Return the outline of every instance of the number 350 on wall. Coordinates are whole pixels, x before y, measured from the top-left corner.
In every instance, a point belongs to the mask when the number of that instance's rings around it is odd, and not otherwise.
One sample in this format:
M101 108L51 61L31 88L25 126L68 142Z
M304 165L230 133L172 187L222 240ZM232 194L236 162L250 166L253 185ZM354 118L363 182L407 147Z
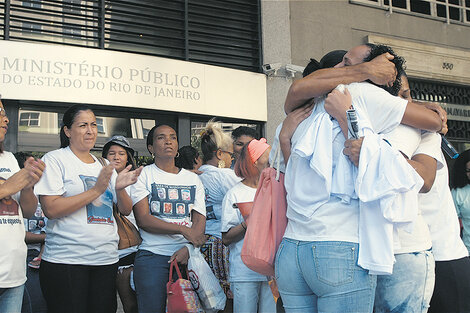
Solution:
M452 63L444 62L443 61L442 68L446 70L451 70L453 69L453 65Z

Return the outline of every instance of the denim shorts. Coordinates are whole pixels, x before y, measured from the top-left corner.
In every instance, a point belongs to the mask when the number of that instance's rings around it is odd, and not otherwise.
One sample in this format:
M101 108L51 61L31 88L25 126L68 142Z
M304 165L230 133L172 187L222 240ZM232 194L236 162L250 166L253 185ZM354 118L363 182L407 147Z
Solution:
M328 241L310 242L300 241L284 238L278 250L275 263L275 275L286 312L329 312L333 313L342 312L361 313L372 312L376 283L376 275L369 275L367 271L357 265L358 251L358 244L349 242Z

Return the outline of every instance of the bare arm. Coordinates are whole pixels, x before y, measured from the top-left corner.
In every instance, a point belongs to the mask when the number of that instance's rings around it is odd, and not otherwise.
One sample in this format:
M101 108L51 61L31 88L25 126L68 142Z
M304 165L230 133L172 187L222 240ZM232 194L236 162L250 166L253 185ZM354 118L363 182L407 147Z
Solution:
M340 84L347 84L364 81L368 79L379 85L386 85L395 80L396 76L396 68L392 62L393 56L387 53L377 57L370 61L356 65L337 68L322 69L314 72L307 76L294 82L289 89L284 106L285 112L289 113L311 99L326 94Z
M229 229L229 231L224 233L222 233L222 238L223 244L227 246L231 244L232 243L237 242L243 239L244 237L246 232L247 224L243 221L242 223Z
M127 216L131 213L132 209L132 201L124 188L120 190L116 190L117 202L117 206L118 208L120 213Z
M28 244L34 244L38 243L43 244L45 241L46 234L45 233L35 234L30 232L26 232L25 237L25 242Z
M283 123L279 136L279 142L282 153L283 153L284 161L286 165L291 153L291 139L295 131L300 123L304 120L311 114L313 107L313 102L309 104L299 108L295 110L288 114Z
M117 205L119 210L121 214L126 215L126 216L130 214L132 210L132 201L125 189L126 187L135 183L143 168L142 166L133 171L130 171L131 165L129 165L119 173L116 182L116 187Z
M409 101L406 107L401 123L416 128L431 131L439 131L445 124L444 119L446 120L442 113L441 113L429 108L425 105L418 104L414 102ZM331 116L337 120L345 137L348 138L348 134L346 112L351 106L351 95L346 87L344 93L338 90L334 90L329 94L325 100L325 109Z
M37 208L38 200L36 196L33 191L33 187L28 187L30 188L25 188L21 190L20 195L20 204L23 214L24 217L28 218L32 216Z
M420 193L427 193L432 187L435 179L437 167L437 161L430 156L423 154L418 154L413 156L411 160L408 160L408 162L423 179L424 181L423 187L421 188Z
M24 187L21 191L20 196L20 203L23 213L24 217L31 217L34 213L37 207L38 201L36 196L33 191L33 186L39 181L42 176L45 166L44 162L41 160L35 160L32 156L24 162L24 169L29 172L30 183Z
M346 87L344 93L336 89L329 93L326 99L324 105L325 109L332 117L336 119L341 128L343 134L345 138L348 138L348 128L346 115L346 111L351 108L352 98L350 93Z
M10 196L15 194L27 186L30 182L29 174L27 170L25 169L21 169L21 170L13 175L9 178L1 185L0 186L0 199Z
M191 218L192 222L191 231L193 232L193 236L194 238L191 242L197 247L198 247L205 243L205 235L206 217L198 212L192 209L191 214Z
M441 130L443 125L441 116L434 111L416 103L411 101L409 101L405 110L401 123L412 127L433 132L437 132Z

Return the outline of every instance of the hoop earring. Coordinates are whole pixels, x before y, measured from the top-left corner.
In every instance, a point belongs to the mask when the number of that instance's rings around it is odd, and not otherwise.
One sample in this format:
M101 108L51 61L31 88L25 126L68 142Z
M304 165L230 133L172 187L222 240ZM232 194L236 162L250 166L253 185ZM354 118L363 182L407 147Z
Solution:
M180 155L180 153L178 151L175 158L178 158Z
M218 168L225 168L225 161L221 160L219 160L218 163Z

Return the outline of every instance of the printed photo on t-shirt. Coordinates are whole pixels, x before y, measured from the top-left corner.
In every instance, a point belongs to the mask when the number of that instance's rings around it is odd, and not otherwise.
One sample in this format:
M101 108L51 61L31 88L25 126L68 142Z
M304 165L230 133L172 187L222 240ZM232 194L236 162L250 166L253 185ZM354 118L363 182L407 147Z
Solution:
M177 203L176 206L176 213L179 215L184 215L186 214L186 210L185 207L186 207L184 203Z
M172 212L172 203L164 203L164 213L170 215Z
M166 190L163 188L157 188L157 192L160 199L165 199L166 197Z
M168 189L168 197L170 200L174 200L179 199L178 195L178 191L179 190L171 188L173 189Z
M208 205L210 206L206 206L206 220L209 220L216 219L216 217L215 213L213 209L213 205Z
M150 202L150 211L151 215L164 218L177 219L188 217L191 210L194 205L194 202L196 190L196 186L184 186L160 184L153 183L152 188ZM162 197L166 195L169 197Z
M96 199L90 203L86 205L87 213L87 224L105 224L112 225L114 224L113 213L113 197L112 193L108 188L104 193ZM92 176L78 175L84 184L85 191L91 189L96 183L97 178Z
M152 201L150 205L152 215L153 214L158 214L160 211L160 202L158 201Z
M10 197L6 198L4 198L0 200L0 216L15 216L19 215L19 208L18 204L15 200Z
M45 216L41 208L41 206L38 202L38 205L33 216L27 219L27 223L25 223L26 231L37 234L43 232L46 224L45 220Z
M182 200L186 201L190 201L191 199L191 197L190 190L186 189L182 189L181 192Z
M3 216L3 218L0 218L0 224L11 225L20 224L21 222L20 218L19 217L19 206L18 202L14 200L11 196L7 196L2 199L0 199L0 216ZM6 181L4 178L0 177L0 184L2 184Z

